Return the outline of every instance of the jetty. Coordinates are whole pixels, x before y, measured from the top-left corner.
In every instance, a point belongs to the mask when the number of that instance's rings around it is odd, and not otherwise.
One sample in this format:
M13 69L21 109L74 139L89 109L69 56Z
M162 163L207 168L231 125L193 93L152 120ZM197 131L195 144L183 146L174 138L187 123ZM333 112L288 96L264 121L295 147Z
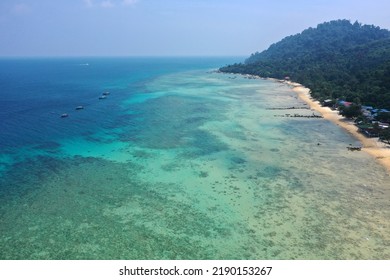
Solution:
M323 116L314 114L310 115L293 114L286 114L282 115L274 115L274 117L278 117L293 118L323 118Z

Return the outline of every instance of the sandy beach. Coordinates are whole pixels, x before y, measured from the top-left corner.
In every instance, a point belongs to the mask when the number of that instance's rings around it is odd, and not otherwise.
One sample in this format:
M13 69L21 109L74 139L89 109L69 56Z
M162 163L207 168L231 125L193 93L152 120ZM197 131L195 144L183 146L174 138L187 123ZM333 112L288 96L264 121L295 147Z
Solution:
M310 94L310 89L306 88L298 83L287 82L288 85L293 86L293 89L303 101L304 101L313 109L322 114L324 118L332 122L346 130L346 131L352 135L362 143L362 150L374 157L390 172L390 147L387 145L379 141L378 138L368 138L363 135L359 132L357 127L354 125L352 121L346 119L340 115L339 115L337 111L333 111L327 107L322 107L318 101L313 100Z

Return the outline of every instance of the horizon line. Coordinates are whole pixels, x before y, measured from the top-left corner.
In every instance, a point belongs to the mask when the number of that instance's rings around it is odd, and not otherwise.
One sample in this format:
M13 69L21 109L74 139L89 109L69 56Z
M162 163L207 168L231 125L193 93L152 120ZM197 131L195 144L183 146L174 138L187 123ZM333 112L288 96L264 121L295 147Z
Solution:
M187 55L150 55L144 54L146 55L0 55L0 59L11 58L193 58L209 58L240 57L249 57L251 54L242 54L220 55L204 55L200 54L192 55L191 54Z

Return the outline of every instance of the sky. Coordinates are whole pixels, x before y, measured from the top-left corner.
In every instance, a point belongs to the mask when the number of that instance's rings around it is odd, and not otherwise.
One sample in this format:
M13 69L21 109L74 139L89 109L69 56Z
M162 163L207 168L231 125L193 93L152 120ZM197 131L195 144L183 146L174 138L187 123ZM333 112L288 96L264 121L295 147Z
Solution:
M390 30L390 0L298 0L292 1L282 0L71 0L0 0L0 57L15 56L247 56L257 51L261 51L287 36L297 34L310 27L314 27L323 22L338 19L348 19L353 22L357 20L364 24L372 24Z

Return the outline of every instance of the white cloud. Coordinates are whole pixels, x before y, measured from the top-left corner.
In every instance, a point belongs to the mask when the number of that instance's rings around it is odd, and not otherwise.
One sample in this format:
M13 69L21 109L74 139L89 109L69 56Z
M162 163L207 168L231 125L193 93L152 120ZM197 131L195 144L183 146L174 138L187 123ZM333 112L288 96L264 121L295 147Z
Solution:
M100 4L101 7L104 8L111 8L115 6L115 4L109 0L104 0L106 1L102 1Z
M138 1L139 0L122 0L122 4L128 6L136 4Z
M93 7L94 5L93 0L83 0L83 1L87 7Z
M87 7L92 7L111 8L116 7L120 5L125 6L131 6L140 1L138 0L83 0L83 1Z
M30 7L26 4L24 3L20 3L13 6L13 12L17 14L25 14L31 11Z

